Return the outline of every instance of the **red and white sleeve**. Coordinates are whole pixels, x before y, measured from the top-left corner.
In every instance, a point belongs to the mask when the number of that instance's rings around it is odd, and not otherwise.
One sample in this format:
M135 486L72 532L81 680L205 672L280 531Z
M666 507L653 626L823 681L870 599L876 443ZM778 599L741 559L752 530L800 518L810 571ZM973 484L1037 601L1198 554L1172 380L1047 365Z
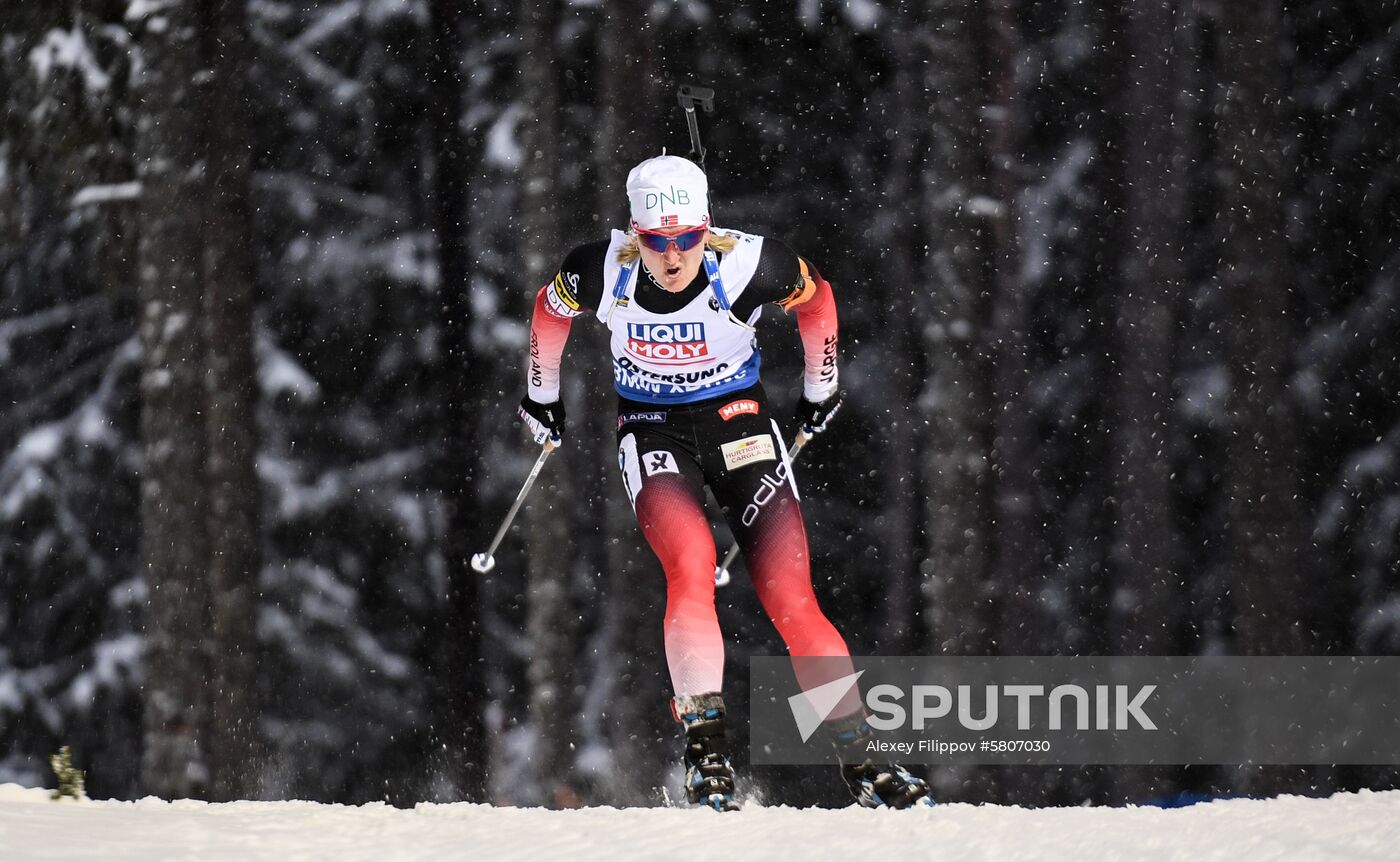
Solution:
M572 315L560 314L546 297L550 286L546 285L538 293L531 321L529 366L527 385L527 395L533 400L540 403L551 403L560 399L560 372L563 354L572 323Z
M804 367L803 392L805 398L813 403L824 401L836 392L838 387L837 355L838 339L838 322L836 306L831 285L805 259L798 257L803 284L783 305L785 310L794 308L804 353Z

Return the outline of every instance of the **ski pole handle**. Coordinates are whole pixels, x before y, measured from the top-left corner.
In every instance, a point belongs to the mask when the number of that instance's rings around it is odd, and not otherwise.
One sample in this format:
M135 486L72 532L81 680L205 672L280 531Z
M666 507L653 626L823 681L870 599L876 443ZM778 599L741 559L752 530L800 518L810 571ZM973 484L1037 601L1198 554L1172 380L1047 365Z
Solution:
M495 565L494 554L505 535L548 458L561 442L559 438L548 438L543 445L543 449L532 468L487 551L474 554L471 563L472 568L480 573L489 572Z
M716 587L726 586L731 580L730 568L737 558L739 551L739 546L737 541L731 545L722 562L716 569L714 577ZM813 433L805 429L800 429L789 452L788 461L795 461L799 453L812 438Z

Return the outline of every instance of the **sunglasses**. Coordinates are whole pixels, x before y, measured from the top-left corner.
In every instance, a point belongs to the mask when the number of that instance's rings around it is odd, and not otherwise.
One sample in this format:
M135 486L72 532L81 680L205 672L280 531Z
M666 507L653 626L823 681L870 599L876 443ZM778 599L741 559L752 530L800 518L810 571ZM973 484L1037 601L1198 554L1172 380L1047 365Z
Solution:
M704 238L707 230L706 226L702 226L676 235L671 235L637 230L637 236L640 243L655 252L664 254L671 243L675 243L679 251L687 251L701 242Z

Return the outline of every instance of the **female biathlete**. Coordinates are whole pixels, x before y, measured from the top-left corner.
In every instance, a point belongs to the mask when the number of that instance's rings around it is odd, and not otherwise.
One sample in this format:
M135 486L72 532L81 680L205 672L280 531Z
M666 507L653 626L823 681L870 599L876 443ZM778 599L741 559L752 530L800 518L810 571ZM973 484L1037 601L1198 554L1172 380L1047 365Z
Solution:
M786 447L759 379L760 357L753 326L767 304L795 314L806 361L797 422L808 435L822 431L840 406L837 365L837 313L831 287L814 266L779 241L710 225L706 174L687 159L663 155L638 164L627 177L631 228L568 252L556 277L538 292L532 319L527 393L518 411L537 443L562 440L566 418L559 390L561 361L573 318L591 311L608 327L618 401L618 455L622 477L641 529L668 579L663 639L674 693L672 712L684 728L687 798L723 811L738 807L721 689L724 647L715 607L715 545L704 510L704 486L709 485L728 519L763 607L785 642L804 691L852 672L847 644L821 610L812 588L806 532ZM854 687L824 724L842 753L842 775L861 804L870 807L930 805L927 785L897 766L873 764L864 751L870 732ZM796 657L827 657L823 662L802 662Z

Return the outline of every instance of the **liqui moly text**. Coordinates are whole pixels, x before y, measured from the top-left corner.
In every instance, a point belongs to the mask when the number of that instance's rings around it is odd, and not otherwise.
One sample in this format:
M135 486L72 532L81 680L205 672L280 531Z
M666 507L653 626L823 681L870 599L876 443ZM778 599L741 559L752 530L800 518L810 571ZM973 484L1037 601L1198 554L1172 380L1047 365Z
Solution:
M703 323L697 322L675 324L653 323L629 323L627 349L629 354L654 363L669 364L685 364L702 361L709 356Z

